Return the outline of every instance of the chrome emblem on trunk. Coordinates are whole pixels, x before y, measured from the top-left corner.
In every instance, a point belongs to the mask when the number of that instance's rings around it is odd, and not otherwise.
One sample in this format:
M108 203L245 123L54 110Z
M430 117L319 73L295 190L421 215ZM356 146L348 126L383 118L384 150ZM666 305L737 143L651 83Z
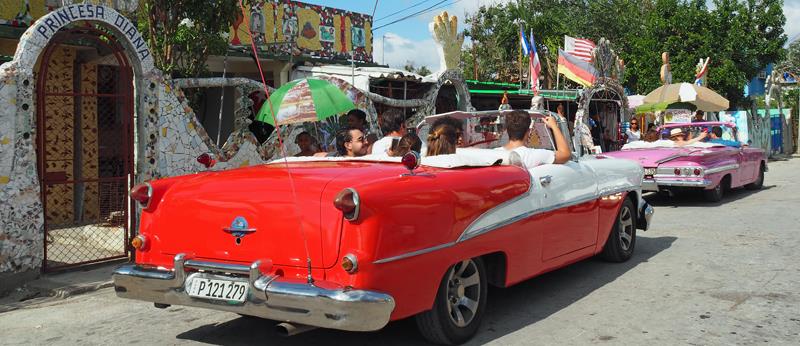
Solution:
M224 228L223 227L223 231L232 235L235 237L235 241L237 245L241 243L241 239L246 235L254 232L257 230L254 228L249 228L248 222L245 218L241 216L237 216L232 222L230 227Z

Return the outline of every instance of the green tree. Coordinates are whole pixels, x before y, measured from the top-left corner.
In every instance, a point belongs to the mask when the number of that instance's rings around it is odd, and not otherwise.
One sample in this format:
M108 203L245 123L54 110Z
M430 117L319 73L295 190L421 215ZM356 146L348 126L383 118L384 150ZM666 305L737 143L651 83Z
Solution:
M404 66L404 70L408 71L409 72L415 73L422 76L426 76L431 74L432 72L429 68L423 65L424 66L416 67L413 61L406 61L405 65Z
M156 66L168 75L175 77L199 77L207 73L207 60L210 55L224 54L228 46L225 36L233 22L242 13L237 0L141 0L139 4L137 16L139 29L145 35L153 55Z
M465 32L473 43L462 51L465 75L469 78L514 82L519 80L519 20L527 31L535 34L547 87L555 77L558 48L563 46L563 35L587 38L597 41L602 37L609 39L618 55L625 61L626 68L624 84L635 93L647 93L660 85L659 71L662 63L660 56L662 52L669 52L674 82L693 82L696 65L701 58L711 57L708 85L727 97L733 105L747 102L741 98L744 84L769 63L780 61L786 37L782 28L786 20L782 10L782 0L715 0L710 9L706 0L521 0L505 4L486 6L467 16L469 27Z

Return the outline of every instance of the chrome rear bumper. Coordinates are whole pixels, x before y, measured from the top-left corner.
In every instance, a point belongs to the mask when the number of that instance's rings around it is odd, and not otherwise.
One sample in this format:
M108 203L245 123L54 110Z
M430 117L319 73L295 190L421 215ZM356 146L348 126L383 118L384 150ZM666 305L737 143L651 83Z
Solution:
M191 306L231 312L280 321L294 322L318 327L354 331L371 331L380 329L386 325L395 306L394 299L389 295L379 292L349 289L330 282L320 281L309 283L304 280L291 279L270 275L263 275L259 269L261 261L254 262L249 267L187 260L186 254L177 254L174 259L174 270L148 268L132 264L122 265L113 272L113 278L116 292L119 297L148 301L161 304ZM248 296L243 303L208 300L189 296L185 288L186 281L191 275L250 283ZM186 268L205 270L187 274ZM234 273L248 275L236 276L224 273Z
M706 188L712 185L712 181L707 179L697 180L688 180L666 179L645 179L642 184L642 189L646 191L659 191L660 187L672 186L679 187L689 187Z

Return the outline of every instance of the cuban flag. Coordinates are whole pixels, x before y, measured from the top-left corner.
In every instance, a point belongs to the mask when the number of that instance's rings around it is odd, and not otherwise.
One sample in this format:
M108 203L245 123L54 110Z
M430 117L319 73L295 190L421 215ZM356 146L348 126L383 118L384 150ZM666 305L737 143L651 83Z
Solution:
M532 49L532 53L530 56L530 74L531 88L536 96L538 95L539 89L539 77L541 70L541 66L537 51L534 37L532 33L531 34L530 40Z
M520 30L520 35L521 45L522 55L527 57L530 53L531 49L530 50L530 45L526 39L526 34L525 36L524 31L521 27Z

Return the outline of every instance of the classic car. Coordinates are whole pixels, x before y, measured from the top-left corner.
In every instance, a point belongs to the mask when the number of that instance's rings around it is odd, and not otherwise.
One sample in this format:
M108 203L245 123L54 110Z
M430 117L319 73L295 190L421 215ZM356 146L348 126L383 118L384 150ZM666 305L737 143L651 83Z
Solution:
M400 158L372 155L357 158L327 157L284 158L264 165L155 180L134 186L131 195L142 209L137 235L132 241L136 261L120 266L113 275L117 296L153 302L159 308L178 305L220 310L282 322L276 327L286 335L316 327L353 331L381 330L389 321L414 317L423 337L440 344L459 344L474 336L486 311L488 285L506 287L595 255L618 263L629 259L634 251L637 229L646 230L654 210L641 197L642 167L632 161L573 154L570 162L527 168L505 150L463 148L452 154L419 158L413 151ZM425 125L444 115L473 121L485 116L499 116L489 130L502 130L503 111L491 112L456 112L426 118ZM539 146L552 149L555 145L542 119L549 112L531 112ZM496 145L504 144L502 136L496 132ZM559 118L559 126L568 134L564 119Z
M622 150L603 154L607 156L638 161L644 168L644 178L642 187L644 191L661 191L674 192L687 189L702 190L706 199L713 202L720 201L726 190L743 186L749 189L760 189L764 181L764 174L767 170L767 158L764 150L743 145L738 147L725 145L731 143L738 144L735 124L727 122L669 123L658 128L661 139L654 142L637 141L625 145ZM670 132L678 128L683 133L696 138L702 132L711 133L716 126L722 130L721 143L703 141L678 147L669 138Z

